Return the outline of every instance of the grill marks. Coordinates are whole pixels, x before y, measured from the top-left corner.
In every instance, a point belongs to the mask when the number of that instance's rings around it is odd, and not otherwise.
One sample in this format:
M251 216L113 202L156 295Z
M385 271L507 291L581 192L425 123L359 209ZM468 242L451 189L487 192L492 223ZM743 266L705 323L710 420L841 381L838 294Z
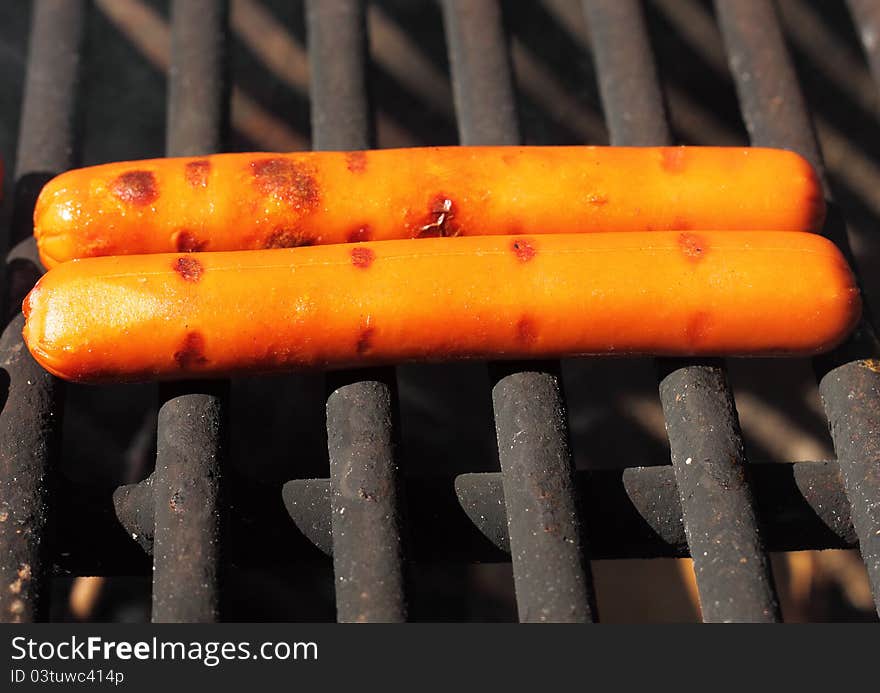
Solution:
M308 246L314 245L317 241L317 237L294 228L276 227L269 235L262 246L267 249L275 249Z
M172 355L175 361L181 369L187 370L207 363L207 359L204 355L204 337L199 331L189 331L184 338L179 349ZM178 257L172 267L185 282L198 283L204 271L203 265L193 256Z
M176 247L179 252L202 252L208 247L208 241L198 239L195 234L188 230L184 229L179 231L176 235L175 243Z
M195 188L203 188L207 187L207 182L211 167L210 161L204 159L188 162L185 166L185 177L188 184Z
M197 366L204 365L208 360L204 354L205 344L203 335L199 332L195 331L191 331L187 333L182 342L179 350L174 353L173 358L181 369L190 369Z
M536 340L538 335L536 323L532 317L525 315L518 320L516 327L516 336L519 343L525 347L533 345Z
M517 239L511 243L511 249L519 261L525 263L531 261L537 253L537 251L532 243L526 239Z
M367 154L363 151L352 151L345 154L346 162L346 166L349 172L360 174L365 172L367 167Z
M365 269L369 268L375 259L375 254L372 249L363 247L358 247L351 249L350 253L352 264L357 268Z
M319 201L319 188L311 168L307 166L290 159L277 157L253 160L250 165L256 189L262 194L284 202L294 209L306 212L313 210Z
M360 356L364 355L373 350L373 343L376 330L371 324L371 319L368 315L365 327L361 329L356 341L355 348L356 354ZM371 266L375 259L375 253L371 248L359 246L351 249L350 254L351 261L353 266L358 269L365 270Z
M159 192L155 176L151 171L133 170L121 174L114 179L110 185L113 195L123 202L136 206L145 206L151 204L159 198Z
M688 320L685 329L685 335L687 342L692 349L696 350L704 340L708 331L711 319L710 313L706 311L696 311Z
M701 346L704 341L711 322L711 314L707 311L698 310L689 317L685 326L685 338L690 348L695 351ZM700 235L688 232L683 232L678 235L678 244L687 262L696 265L702 261L708 250L708 243Z
M173 264L173 268L184 281L195 283L199 281L204 271L202 264L194 257L189 256L184 256L176 259Z
M371 240L372 236L371 227L367 224L363 224L353 229L347 236L347 242L352 243L364 242Z
M662 150L661 161L661 166L664 171L674 174L680 174L686 169L686 150L682 147L669 147Z
M679 247L686 258L691 262L696 263L702 260L708 250L708 246L704 239L697 234L685 232L679 234L677 240Z
M363 355L372 350L373 344L373 339L375 335L375 328L368 326L362 329L358 337L356 345L356 351L358 355Z
M319 202L319 188L311 168L288 158L277 157L253 160L249 163L255 186L259 193L285 203L300 216L313 212ZM264 240L262 247L267 249L288 248L314 245L319 239L313 234L294 226L276 226Z

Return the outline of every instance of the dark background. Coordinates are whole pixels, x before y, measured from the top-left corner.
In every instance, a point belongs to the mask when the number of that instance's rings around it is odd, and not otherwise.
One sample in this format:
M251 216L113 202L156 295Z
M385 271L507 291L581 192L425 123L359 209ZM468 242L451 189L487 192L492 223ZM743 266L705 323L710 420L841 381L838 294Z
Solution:
M851 224L851 237L870 300L877 304L880 200L880 147L877 86L871 80L844 2L781 1L778 5L825 154L834 192ZM168 3L161 0L94 0L88 19L79 121L78 160L82 165L163 155L166 72L168 61ZM502 3L509 28L523 136L528 144L607 144L585 22L578 0L528 0ZM231 0L232 106L228 151L308 149L309 145L308 67L302 1ZM381 0L370 4L371 84L380 147L457 143L441 9L431 0ZM683 144L748 145L711 4L697 0L650 0L645 6L676 137ZM470 366L409 366L399 369L402 467L408 476L498 469L486 369ZM597 359L565 363L564 376L576 462L581 469L668 463L669 455L653 369L649 361ZM278 485L293 477L328 477L322 410L323 378L315 376L236 380L232 400L232 464L243 473ZM151 472L155 440L156 392L153 386L67 387L63 475L105 486L137 481ZM809 363L800 360L731 362L730 370L750 460L765 462L832 458L833 453ZM803 552L773 557L786 620L871 619L873 612L863 566L852 552ZM690 561L595 561L594 570L603 621L698 619ZM516 612L509 564L447 568L414 566L411 613L415 619L514 619ZM239 565L228 575L226 618L244 620L296 620L334 617L330 559L317 568L276 575ZM31 4L28 0L0 2L0 152L7 167L3 197L10 197ZM57 580L54 619L144 620L149 614L149 577L90 581ZM9 210L5 203L0 218L5 234Z

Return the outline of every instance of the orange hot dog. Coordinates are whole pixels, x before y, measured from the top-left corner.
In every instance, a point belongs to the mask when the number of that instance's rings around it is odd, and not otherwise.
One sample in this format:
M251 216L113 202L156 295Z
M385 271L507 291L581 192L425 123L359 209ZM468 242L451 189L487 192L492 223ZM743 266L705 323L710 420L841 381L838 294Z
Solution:
M338 245L270 251L104 257L66 263L47 272L24 302L25 340L34 357L51 373L74 381L134 381L322 369L415 361L560 357L586 354L701 355L768 355L813 354L831 348L845 337L860 316L860 298L849 269L834 244L810 232L768 232L661 232L479 237Z
M76 258L107 255L173 252L244 250L431 236L534 233L537 228L555 233L711 229L728 230L819 230L824 217L824 202L814 170L804 159L789 151L753 148L477 147L438 148L284 154L255 153L117 163L66 172L45 185L35 208L35 235L46 267Z

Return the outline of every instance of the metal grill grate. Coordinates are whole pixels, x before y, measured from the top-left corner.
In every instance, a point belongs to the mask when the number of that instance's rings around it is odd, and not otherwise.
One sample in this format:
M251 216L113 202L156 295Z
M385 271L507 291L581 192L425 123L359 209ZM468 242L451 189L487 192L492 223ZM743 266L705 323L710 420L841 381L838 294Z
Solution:
M296 524L318 548L333 555L337 614L340 621L400 621L406 619L405 560L471 562L511 556L520 621L588 621L597 619L589 558L693 556L704 620L777 621L781 616L766 551L859 546L880 609L880 374L871 361L879 352L867 319L848 343L814 363L838 461L774 465L747 465L734 401L723 362L657 361L660 394L672 455L671 467L632 467L624 471L574 472L558 363L489 364L501 472L431 480L405 479L397 472L397 387L394 369L348 372L327 377L326 417L330 480L294 480L284 486L284 501ZM29 218L41 184L72 164L77 75L86 4L84 0L35 0L19 146L6 306L11 316L0 345L9 390L0 417L0 492L8 515L0 524L0 584L19 587L0 590L0 619L15 621L46 619L51 571L106 575L144 572L142 548L153 556L153 619L157 621L210 621L218 619L225 545L247 546L249 560L276 566L312 559L287 553L293 530L280 525L259 499L282 491L229 481L224 460L229 383L184 383L160 387L156 471L147 481L119 489L114 500L56 479L61 385L36 366L21 343L20 300L38 276ZM772 3L717 0L716 10L752 144L794 149L810 160L824 178L821 156ZM520 138L502 6L497 0L443 0L442 7L461 144L517 144ZM358 0L307 1L313 142L316 149L359 149L375 143L368 98L366 15ZM227 117L226 53L228 9L226 0L173 0L167 154L198 155L219 150ZM660 145L672 142L642 8L637 0L584 0L608 130L615 145ZM878 20L870 3L850 0L853 16L867 38ZM832 204L825 233L849 254L845 224ZM868 57L876 64L876 45L864 38Z

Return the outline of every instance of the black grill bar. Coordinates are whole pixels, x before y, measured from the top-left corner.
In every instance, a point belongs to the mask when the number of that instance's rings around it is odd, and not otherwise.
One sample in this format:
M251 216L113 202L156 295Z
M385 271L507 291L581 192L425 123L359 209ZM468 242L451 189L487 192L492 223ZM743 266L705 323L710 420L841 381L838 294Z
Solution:
M341 622L398 622L407 619L395 449L397 431L396 380L393 368L344 372L329 376L326 409L332 495L332 521L337 620ZM373 144L366 80L367 41L364 5L358 0L311 0L306 5L311 81L310 85L313 145L316 149L347 150L367 149Z
M765 0L758 0L750 3L716 2L715 8L727 51L731 71L736 83L742 114L753 146L781 147L795 151L810 161L824 181L825 168L813 128L799 85L794 67L789 57L774 6Z
M880 84L880 4L872 0L848 0L848 4L859 34L870 68L874 81Z
M12 249L7 257L4 330L0 344L0 355L5 399L0 417L0 622L26 622L48 618L50 565L50 492L54 482L60 433L62 385L35 363L22 341L23 317L19 311L20 301L42 272L32 237L32 210L41 187L49 178L71 166L73 154L73 125L81 39L83 35L85 3L80 0L38 0L34 3L15 177L16 182L11 239Z
M596 66L602 103L612 144L624 146L660 146L672 144L672 138L668 125L662 92L641 6L634 0L624 0L620 2L600 0L584 0L583 8L589 26L593 57Z
M579 498L591 530L591 554L594 559L685 557L689 555L674 470L668 465L577 472ZM501 478L497 472L457 476L415 477L406 480L406 496L410 500L408 526L421 540L413 545L411 560L427 564L509 561L509 541ZM849 507L837 465L833 462L800 462L793 464L753 464L752 471L757 511L763 525L768 549L778 551L855 547L856 537L850 520ZM332 554L330 488L328 479L300 479L286 483L283 492L284 503L292 521L269 524L275 490L248 478L231 478L229 496L236 513L225 552L231 562L275 570L323 559L322 554L308 546L296 552L277 552L278 545L303 546L303 535L325 554ZM64 515L79 520L60 527L57 560L59 572L79 574L143 574L150 567L130 540L132 533L147 553L153 552L152 479L118 489L113 500L126 531L107 521L113 513L106 490L68 485L59 492L59 506ZM273 531L253 531L253 527L273 527Z
M880 452L880 369L877 359L880 352L873 330L867 319L863 319L853 336L830 355L813 360L820 391L848 497L852 505L852 517L871 585L876 607L880 613ZM775 9L769 2L755 1L746 3L717 1L716 8L737 87L743 114L753 145L780 147L796 151L810 160L824 178L824 168L820 150L785 43ZM844 222L832 204L824 232L851 258ZM832 197L826 183L826 198Z
M689 362L663 359L657 361L661 398L670 446L699 593L703 620L709 622L746 621L777 621L780 617L778 602L755 511L740 428L732 393L722 361ZM636 0L587 0L583 3L590 27L603 104L614 146L670 145L672 140L656 75L656 68L640 5Z
M496 0L477 0L471 3L458 0L444 0L442 4L445 30L451 67L453 94L461 143L467 145L521 145L507 42L500 6Z
M214 622L219 617L219 593L221 504L220 487L224 464L228 381L195 384L184 382L160 387L161 406L159 410L155 483L155 542L152 603L152 621L157 622Z
M219 497L226 435L226 404L229 386L227 381L164 384L160 386L155 483L155 542L151 620L155 622L213 622L218 620L221 506ZM168 156L200 156L221 150L226 116L226 45L228 8L226 0L173 0L171 11L171 50L166 147Z
M362 0L331 0L327 2L308 0L306 4L307 34L310 65L310 84L312 143L314 150L334 150L339 151L368 149L374 144L373 126L368 92L366 68L368 51L365 10Z
M220 151L223 145L228 123L228 79L227 50L228 0L173 0L171 8L171 58L168 93L166 149L169 156L199 156Z
M777 597L755 510L750 478L733 396L721 361L684 362L657 360L661 376L660 393L671 451L700 598L703 620L707 622L760 621L773 622L781 619Z
M596 610L586 545L579 520L565 405L560 385L559 363L532 362L527 364L491 364L493 405L509 532L513 549L511 553L519 618L524 622L590 621L595 619ZM461 144L470 145L511 145L520 143L507 45L499 4L494 0L443 0L443 10Z

